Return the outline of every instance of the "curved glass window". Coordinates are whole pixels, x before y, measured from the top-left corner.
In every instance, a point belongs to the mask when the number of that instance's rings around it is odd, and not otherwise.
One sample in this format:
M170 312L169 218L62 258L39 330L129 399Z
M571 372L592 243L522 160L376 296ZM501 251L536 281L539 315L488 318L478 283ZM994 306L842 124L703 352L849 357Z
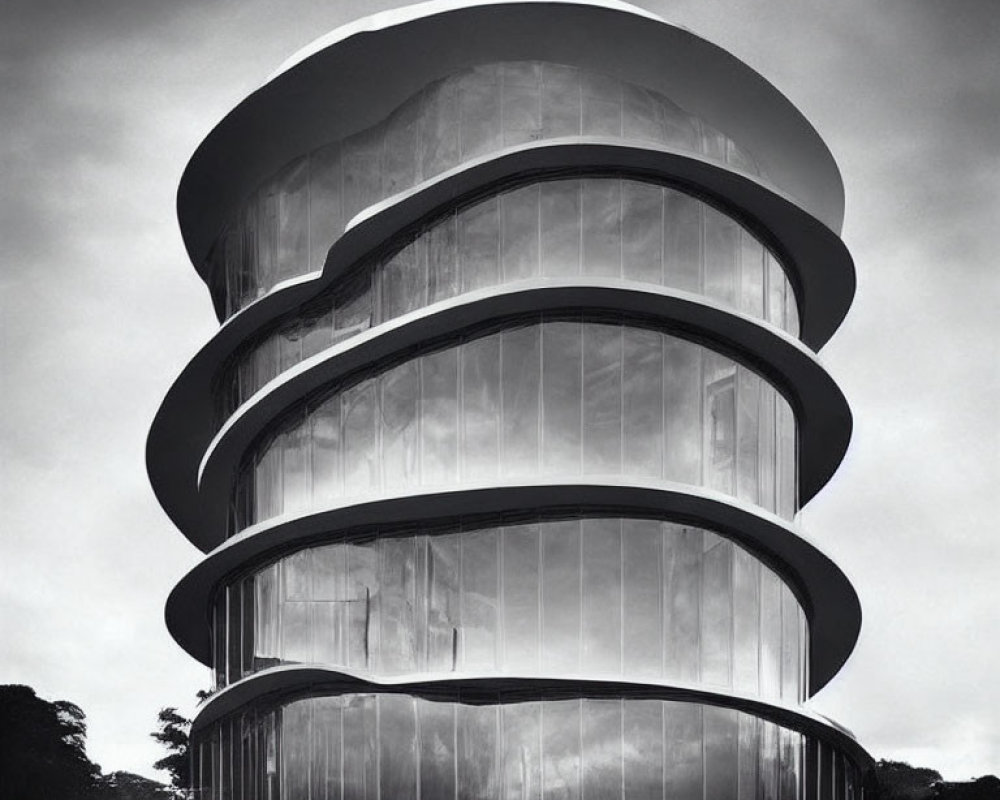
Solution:
M830 800L854 800L862 795L858 768L840 752L815 739L748 714L721 707L653 699L558 699L479 705L425 699L398 694L347 694L310 697L225 718L193 737L193 781L199 798L242 797L246 800L412 799L505 798L602 798L670 798L674 800L754 799L801 800L807 796L806 777Z
M280 281L321 269L328 250L354 216L366 208L471 159L527 142L579 135L656 143L726 163L755 175L759 170L751 157L728 138L659 94L597 73L543 62L517 62L477 66L429 85L371 128L313 151L293 161L261 185L228 222L211 252L209 274L217 277L227 317L264 294Z
M418 309L474 290L548 277L608 277L689 292L771 323L798 337L799 323L794 292L782 267L760 240L735 220L701 200L670 187L619 177L553 180L522 186L450 212L414 233L406 245L356 270L331 292L295 312L241 352L222 377L220 418L224 419L267 382L295 364L366 329Z
M381 535L298 550L224 587L215 599L214 654L217 687L280 663L317 663L385 676L421 673L576 676L698 683L792 703L805 700L807 689L807 621L794 595L775 573L739 545L705 530L650 519L589 518L537 522L451 532Z
M786 399L754 371L701 345L660 332L605 323L555 319L509 328L411 359L373 375L337 385L292 411L268 438L251 447L235 480L232 528L237 531L275 516L308 513L345 498L365 498L410 487L451 486L500 479L543 479L547 476L633 476L707 487L791 518L796 510L796 425Z

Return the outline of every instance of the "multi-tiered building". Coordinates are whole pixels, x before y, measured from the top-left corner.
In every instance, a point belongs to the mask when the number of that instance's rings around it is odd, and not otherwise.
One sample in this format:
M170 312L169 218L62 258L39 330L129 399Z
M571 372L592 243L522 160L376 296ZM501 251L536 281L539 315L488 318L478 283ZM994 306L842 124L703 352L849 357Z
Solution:
M207 555L176 587L167 605L168 627L184 649L214 670L216 689L193 724L194 780L201 797L247 800L502 798L825 799L859 798L870 758L848 732L802 706L837 673L856 641L861 609L847 578L793 522L797 512L831 477L847 446L852 421L844 398L815 357L848 310L854 287L853 264L840 238L843 189L834 160L812 127L780 93L747 66L695 35L630 6L573 2L435 2L370 17L318 41L232 111L201 144L184 174L177 204L185 243L224 323L167 394L149 437L148 468L158 497L177 527Z

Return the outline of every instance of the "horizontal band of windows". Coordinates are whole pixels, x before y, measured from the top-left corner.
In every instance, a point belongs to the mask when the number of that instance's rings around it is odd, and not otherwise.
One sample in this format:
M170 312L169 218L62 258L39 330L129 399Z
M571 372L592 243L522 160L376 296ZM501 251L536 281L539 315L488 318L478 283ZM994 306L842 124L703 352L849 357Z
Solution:
M270 294L231 319L186 368L164 402L153 426L147 448L147 464L157 496L175 524L202 548L223 526L196 501L197 479L190 465L202 457L214 431L215 421L210 409L198 410L214 390L213 383L222 364L240 343L273 319L307 302L348 268L378 248L389 233L407 228L438 206L446 206L476 185L490 185L526 170L549 169L558 162L571 171L598 166L678 177L731 196L738 205L749 207L766 228L775 229L792 256L800 277L808 273L803 312L803 339L821 344L837 325L853 291L853 272L849 257L837 236L782 197L735 174L673 154L632 147L583 142L526 148L476 165L397 200L357 223L332 249L323 276ZM823 464L804 471L803 498L811 497L826 481L841 458L850 428L850 412L837 410L844 422L822 423L827 432L839 430L837 448L808 448ZM832 386L834 405L844 406L842 395ZM176 426L183 425L187 435L175 436ZM757 357L766 361L764 351Z
M173 637L190 654L208 666L212 663L212 643L205 622L215 588L270 558L276 553L298 550L313 543L349 542L364 539L381 530L412 530L414 525L441 532L547 520L618 516L639 519L667 520L716 531L740 545L777 573L792 590L808 618L810 639L809 694L819 691L841 667L854 647L860 627L860 608L856 594L841 571L810 542L776 518L763 516L750 507L719 495L676 485L670 488L608 480L603 484L558 482L536 485L503 482L460 489L402 494L360 504L338 504L306 516L274 520L258 525L227 541L194 568L176 585L167 602L166 620Z
M233 489L233 533L274 516L304 512L333 498L377 496L391 487L447 485L496 477L595 475L633 475L703 486L741 498L790 519L796 509L796 430L794 414L784 397L752 370L694 342L650 330L594 322L550 321L540 321L484 335L330 387L287 413L280 425L270 425L260 441L249 447Z
M308 668L278 669L255 677L209 700L195 720L192 739L197 745L217 744L229 726L263 723L303 742L315 730L329 744L329 734L350 729L355 747L365 741L376 747L386 740L405 766L414 755L420 761L420 732L432 733L439 744L460 741L470 728L481 735L475 746L455 750L491 765L495 753L502 759L507 735L521 743L510 751L542 764L541 754L559 741L579 747L581 732L588 730L604 745L597 752L613 750L617 735L640 734L620 750L635 758L629 769L619 758L603 762L629 775L698 776L714 771L722 792L703 795L700 781L693 783L690 798L743 796L727 789L729 780L738 783L739 766L763 768L743 773L747 778L768 775L765 759L738 757L737 729L747 732L741 738L747 750L771 737L761 731L784 731L789 738L801 739L804 748L785 764L795 764L801 778L807 771L815 782L823 768L832 785L838 784L831 762L858 787L863 774L873 766L872 759L850 736L813 715L730 696L692 691L684 688L630 684L600 684L569 680L535 681L497 678L444 682L409 682L392 685L367 684L350 677ZM797 781L788 785L789 798L813 798L812 791ZM349 759L353 766L380 761L374 752L367 758L355 750ZM329 720L315 715L309 704L332 712L337 721L328 729ZM451 737L427 723L434 719L451 725ZM393 732L380 737L380 720L393 721ZM589 755L586 747L569 760L579 766ZM324 746L318 754L326 765L331 751ZM472 766L451 761L451 771ZM702 762L702 753L714 755L711 765ZM258 689L266 700L257 700L252 691ZM353 712L348 721L337 714ZM692 740L679 734L686 729Z
M281 663L321 663L359 669L377 675L490 671L506 674L587 674L701 682L791 703L806 699L807 624L794 595L775 573L740 546L709 531L651 520L591 518L556 521L522 521L515 525L438 530L377 532L350 541L303 548L225 585L215 598L213 617L214 661L217 686Z
M320 268L330 245L342 234L350 220L363 209L465 163L515 145L571 136L590 135L660 144L725 163L757 175L756 162L729 139L659 94L588 70L535 61L481 65L428 85L379 123L344 140L331 143L295 159L262 183L226 223L202 270L217 285L218 302L229 316L267 292L276 283Z
M420 87L478 62L538 58L616 75L623 81L652 87L731 134L763 158L780 187L805 201L805 206L836 230L843 215L843 188L832 157L812 127L779 92L747 66L685 30L621 12L574 4L511 6L489 4L432 14L412 25L396 25L351 36L309 56L307 65L297 65L272 79L238 106L205 140L186 169L177 200L187 248L196 266L201 264L226 215L266 177L295 156L349 135L388 115ZM592 35L564 36L569 30L592 31Z
M703 201L662 185L618 178L598 177L583 179L554 179L505 191L447 214L400 238L387 253L358 268L329 291L274 324L237 353L220 379L219 419L224 420L264 384L302 360L370 328L436 302L473 291L545 277L598 276L678 289L767 321L797 337L799 331L797 301L779 262L749 230Z

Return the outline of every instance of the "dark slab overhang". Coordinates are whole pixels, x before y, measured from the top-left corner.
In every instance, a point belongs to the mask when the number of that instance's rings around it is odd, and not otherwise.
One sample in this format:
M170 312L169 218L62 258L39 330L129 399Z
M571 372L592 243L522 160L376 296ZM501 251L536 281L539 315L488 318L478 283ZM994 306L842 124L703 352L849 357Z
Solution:
M523 146L458 169L370 209L331 247L323 273L286 282L230 319L195 357L169 391L156 416L147 443L147 468L157 497L175 524L198 546L207 550L221 539L224 521L217 488L199 496L198 468L216 435L213 384L223 364L242 344L272 321L308 302L395 235L491 186L565 172L597 171L639 175L679 183L717 200L778 244L799 291L804 340L817 348L835 329L854 295L853 264L839 237L787 199L754 180L722 166L661 148L576 140ZM429 334L439 338L462 323L521 312L562 309L577 301L592 303L594 308L658 318L663 324L684 327L729 349L778 382L798 411L803 455L800 467L800 497L803 504L825 484L844 455L851 430L850 414L842 395L813 357L772 327L682 293L638 285L630 292L618 281L601 285L580 278L578 287L539 280L531 288L497 287L486 295L463 295L389 322L346 344L346 349L330 350L328 363L317 375L331 375L332 365L352 360L341 352L375 359L380 350L416 345ZM275 399L288 400L291 385L305 386L298 376L262 405L275 409Z
M252 702L279 705L305 695L332 694L404 694L434 701L481 705L551 699L599 698L656 699L696 703L732 709L754 715L826 742L849 757L864 774L874 767L874 761L849 731L826 718L802 708L767 702L745 695L688 684L646 683L621 680L603 681L569 677L483 676L437 676L422 678L411 676L389 680L378 680L349 671L309 665L274 668L242 680L210 698L200 709L192 725L192 734L196 736L206 727Z
M507 514L535 513L544 516L634 516L674 520L710 529L731 538L773 568L786 581L800 602L810 623L810 694L819 691L837 672L849 656L860 632L861 608L852 584L834 562L788 522L720 493L690 487L590 475L586 481L476 485L402 493L364 502L346 502L304 516L274 519L255 526L225 542L187 574L172 591L166 607L167 626L181 647L203 663L210 664L209 607L213 591L226 577L280 554L312 543L336 541L373 528L390 529L404 525L487 524Z

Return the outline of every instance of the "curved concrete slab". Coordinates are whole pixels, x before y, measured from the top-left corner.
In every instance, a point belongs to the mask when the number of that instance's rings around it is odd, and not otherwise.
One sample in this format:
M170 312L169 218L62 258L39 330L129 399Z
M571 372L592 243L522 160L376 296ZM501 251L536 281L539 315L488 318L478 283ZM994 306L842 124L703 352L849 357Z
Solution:
M350 268L382 247L387 239L491 186L501 186L515 178L549 176L557 163L564 169L629 174L681 183L713 198L728 196L727 206L763 233L769 242L778 242L799 292L804 341L815 348L827 340L843 317L854 293L853 262L838 236L795 205L753 179L717 165L660 148L575 141L516 147L500 157L486 159L430 182L370 209L331 247L322 275L290 280L228 320L215 337L195 356L169 391L154 420L147 443L147 468L157 498L176 525L195 543L213 535L195 533L207 525L193 499L197 491L196 469L216 432L213 384L221 367L241 345L269 323L314 298ZM823 476L800 487L800 497L810 498L827 479ZM669 293L644 286L650 297Z
M782 391L795 410L799 428L799 477L801 501L803 505L829 480L845 456L853 422L845 398L813 354L790 337L745 315L737 314L693 296L667 290L637 292L622 281L594 279L563 282L541 279L510 287L471 293L410 313L319 354L279 376L241 406L208 445L199 466L198 502L202 505L203 531L214 537L197 541L200 547L213 546L222 540L235 470L254 441L281 413L324 385L377 363L392 361L413 351L420 343L439 342L481 326L536 313L566 311L620 316L627 324L666 329L704 342L754 367Z
M433 3L379 14L330 37L327 46L296 61L239 104L213 130L194 153L181 180L177 203L182 232L192 262L200 268L225 220L259 183L291 160L311 150L370 127L429 83L478 64L535 59L588 68L657 91L735 140L754 154L774 183L832 229L839 232L843 216L843 188L838 169L825 144L804 116L768 81L727 52L684 29L622 7L608 8L589 3L547 2L479 3Z
M468 675L407 676L385 680L346 670L336 670L317 665L297 665L273 668L241 680L208 699L198 712L192 724L192 734L264 696L274 703L291 702L301 695L370 693L381 694L404 694L438 702L457 702L473 705L489 705L545 699L608 698L657 699L705 704L745 712L824 741L846 754L863 770L873 768L874 761L849 732L826 718L799 707L767 702L735 692L721 691L684 683L646 683L615 678L604 681L567 676L531 677Z
M810 622L810 695L820 690L840 668L852 651L861 628L860 603L848 579L832 560L789 523L752 506L716 492L675 484L666 486L616 477L589 476L587 481L548 482L543 484L514 483L435 488L364 501L346 501L305 516L276 518L257 525L226 541L193 569L174 587L166 607L167 627L183 648L202 663L210 664L209 605L214 588L230 574L303 545L349 538L377 527L389 529L406 524L439 525L447 524L488 525L506 516L536 513L548 517L591 515L659 518L705 527L734 540L781 575L797 597Z

